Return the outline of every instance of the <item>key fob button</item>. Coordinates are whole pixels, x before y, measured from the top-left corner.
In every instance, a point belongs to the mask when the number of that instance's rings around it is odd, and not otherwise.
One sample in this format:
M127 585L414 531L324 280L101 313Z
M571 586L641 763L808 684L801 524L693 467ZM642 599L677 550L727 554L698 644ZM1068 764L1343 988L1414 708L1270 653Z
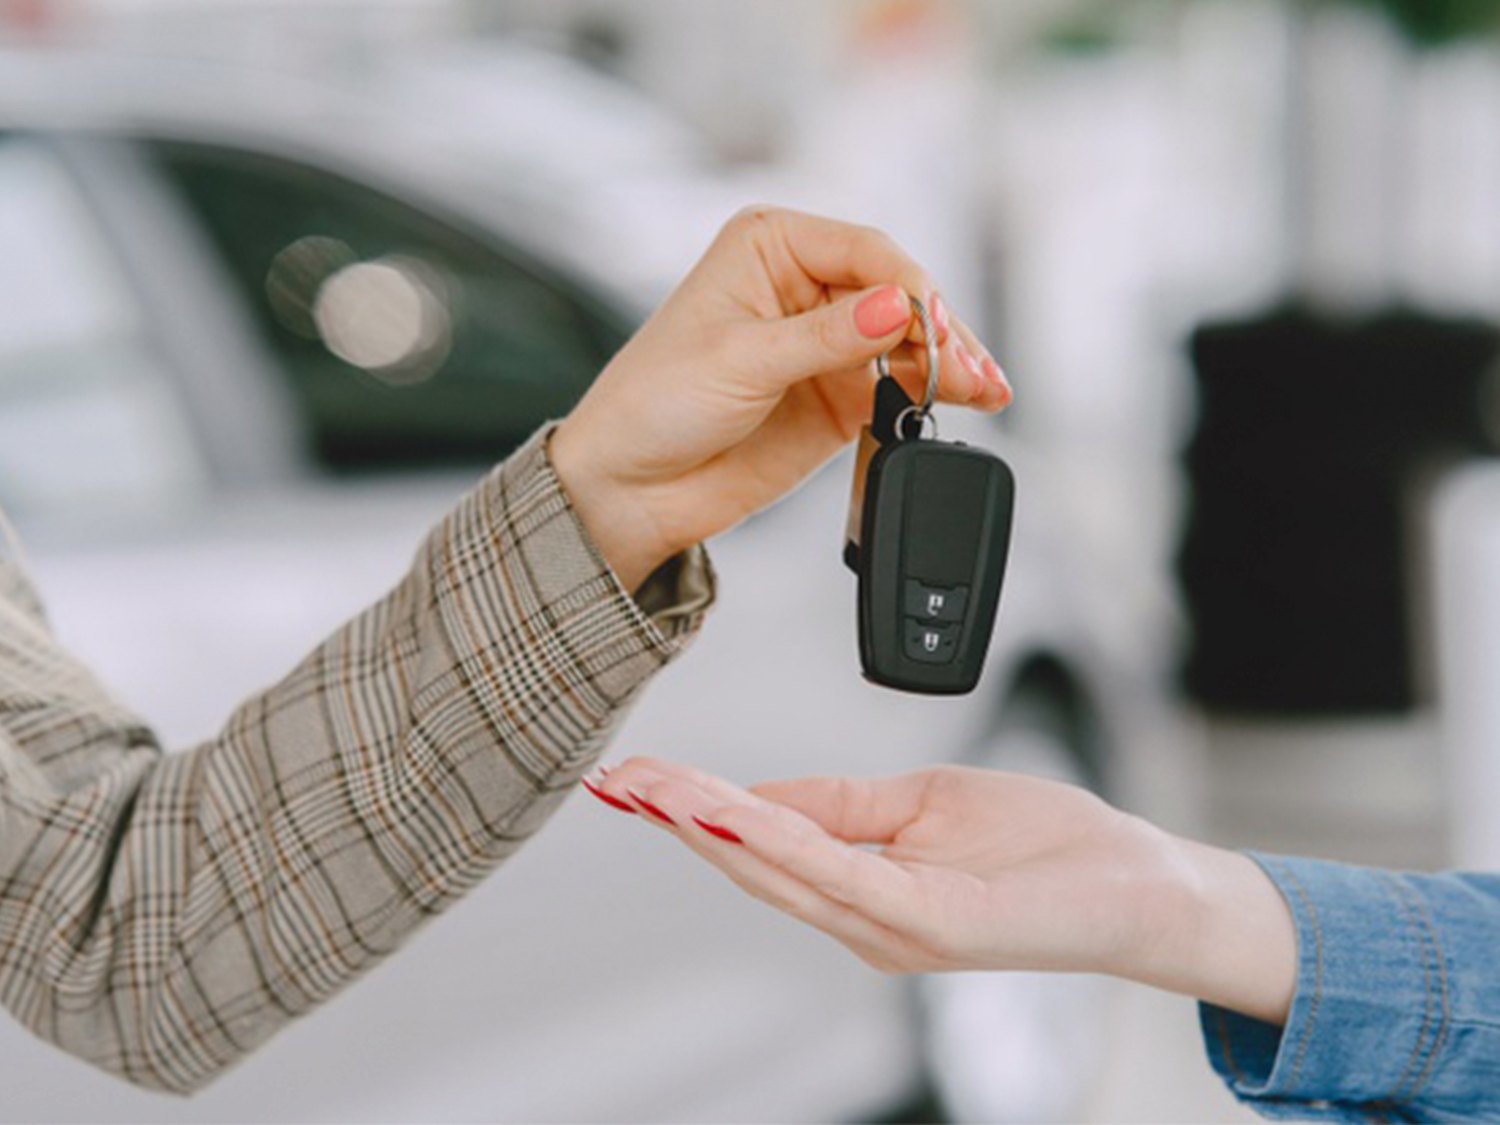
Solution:
M905 614L911 617L930 622L959 622L963 620L969 589L965 586L947 588L927 585L918 581L908 579L905 584Z
M910 659L923 663L944 664L953 660L957 644L959 625L944 625L907 619L905 623L905 652Z

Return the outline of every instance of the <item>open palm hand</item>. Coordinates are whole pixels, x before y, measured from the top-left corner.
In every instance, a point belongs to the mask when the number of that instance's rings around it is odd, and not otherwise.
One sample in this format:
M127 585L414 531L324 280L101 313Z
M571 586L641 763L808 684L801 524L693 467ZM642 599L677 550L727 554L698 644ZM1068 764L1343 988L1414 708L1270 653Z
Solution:
M1296 938L1288 907L1264 871L1245 855L1177 837L1109 805L1084 789L1038 778L977 769L941 767L889 778L816 777L767 783L748 790L684 765L648 758L634 758L584 783L601 799L666 829L751 894L832 936L870 964L887 972L1029 969L1107 973L1198 997L1273 1023L1284 1021L1296 978Z

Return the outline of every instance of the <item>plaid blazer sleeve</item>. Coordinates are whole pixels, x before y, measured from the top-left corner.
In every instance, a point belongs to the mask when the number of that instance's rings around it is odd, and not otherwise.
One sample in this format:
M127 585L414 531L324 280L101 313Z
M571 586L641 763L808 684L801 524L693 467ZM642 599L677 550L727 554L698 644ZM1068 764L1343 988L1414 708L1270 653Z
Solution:
M38 1035L135 1083L188 1093L381 959L419 925L463 894L538 829L593 760L624 709L652 675L691 639L712 596L713 578L700 548L660 571L635 600L624 591L585 535L546 459L544 431L481 482L424 541L410 570L389 595L342 627L271 688L240 706L216 738L185 753L164 754L149 730L113 701L56 642L15 571L0 579L0 1001Z

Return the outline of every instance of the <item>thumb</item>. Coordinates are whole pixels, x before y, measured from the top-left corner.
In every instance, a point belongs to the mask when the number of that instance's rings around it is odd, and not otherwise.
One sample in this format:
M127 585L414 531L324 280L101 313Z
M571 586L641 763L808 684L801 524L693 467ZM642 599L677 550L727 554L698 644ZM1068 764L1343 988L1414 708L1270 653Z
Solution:
M763 322L757 327L760 368L775 386L788 386L803 379L867 363L902 341L910 327L914 311L907 293L898 285L885 285L853 293L834 302L794 316Z

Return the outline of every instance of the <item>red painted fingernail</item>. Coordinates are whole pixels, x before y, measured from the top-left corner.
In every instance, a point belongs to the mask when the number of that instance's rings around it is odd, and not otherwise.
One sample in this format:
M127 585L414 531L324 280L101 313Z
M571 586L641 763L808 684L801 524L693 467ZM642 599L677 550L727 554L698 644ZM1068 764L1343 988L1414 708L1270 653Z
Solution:
M866 338L879 339L910 323L911 311L906 293L899 286L892 285L881 288L865 296L856 306L854 316L856 328Z
M634 789L627 789L629 794L641 807L654 816L666 823L675 827L676 823L673 818L645 798Z
M693 820L704 830L714 836L729 842L742 845L744 841L739 835L724 827L706 821L694 814Z
M600 800L610 806L635 816L635 810L628 804L603 791L593 784L588 778L584 777L581 781L586 790Z
M930 304L930 313L937 331L938 342L940 346L946 343L950 330L950 323L948 309L940 294L934 292L931 297Z

